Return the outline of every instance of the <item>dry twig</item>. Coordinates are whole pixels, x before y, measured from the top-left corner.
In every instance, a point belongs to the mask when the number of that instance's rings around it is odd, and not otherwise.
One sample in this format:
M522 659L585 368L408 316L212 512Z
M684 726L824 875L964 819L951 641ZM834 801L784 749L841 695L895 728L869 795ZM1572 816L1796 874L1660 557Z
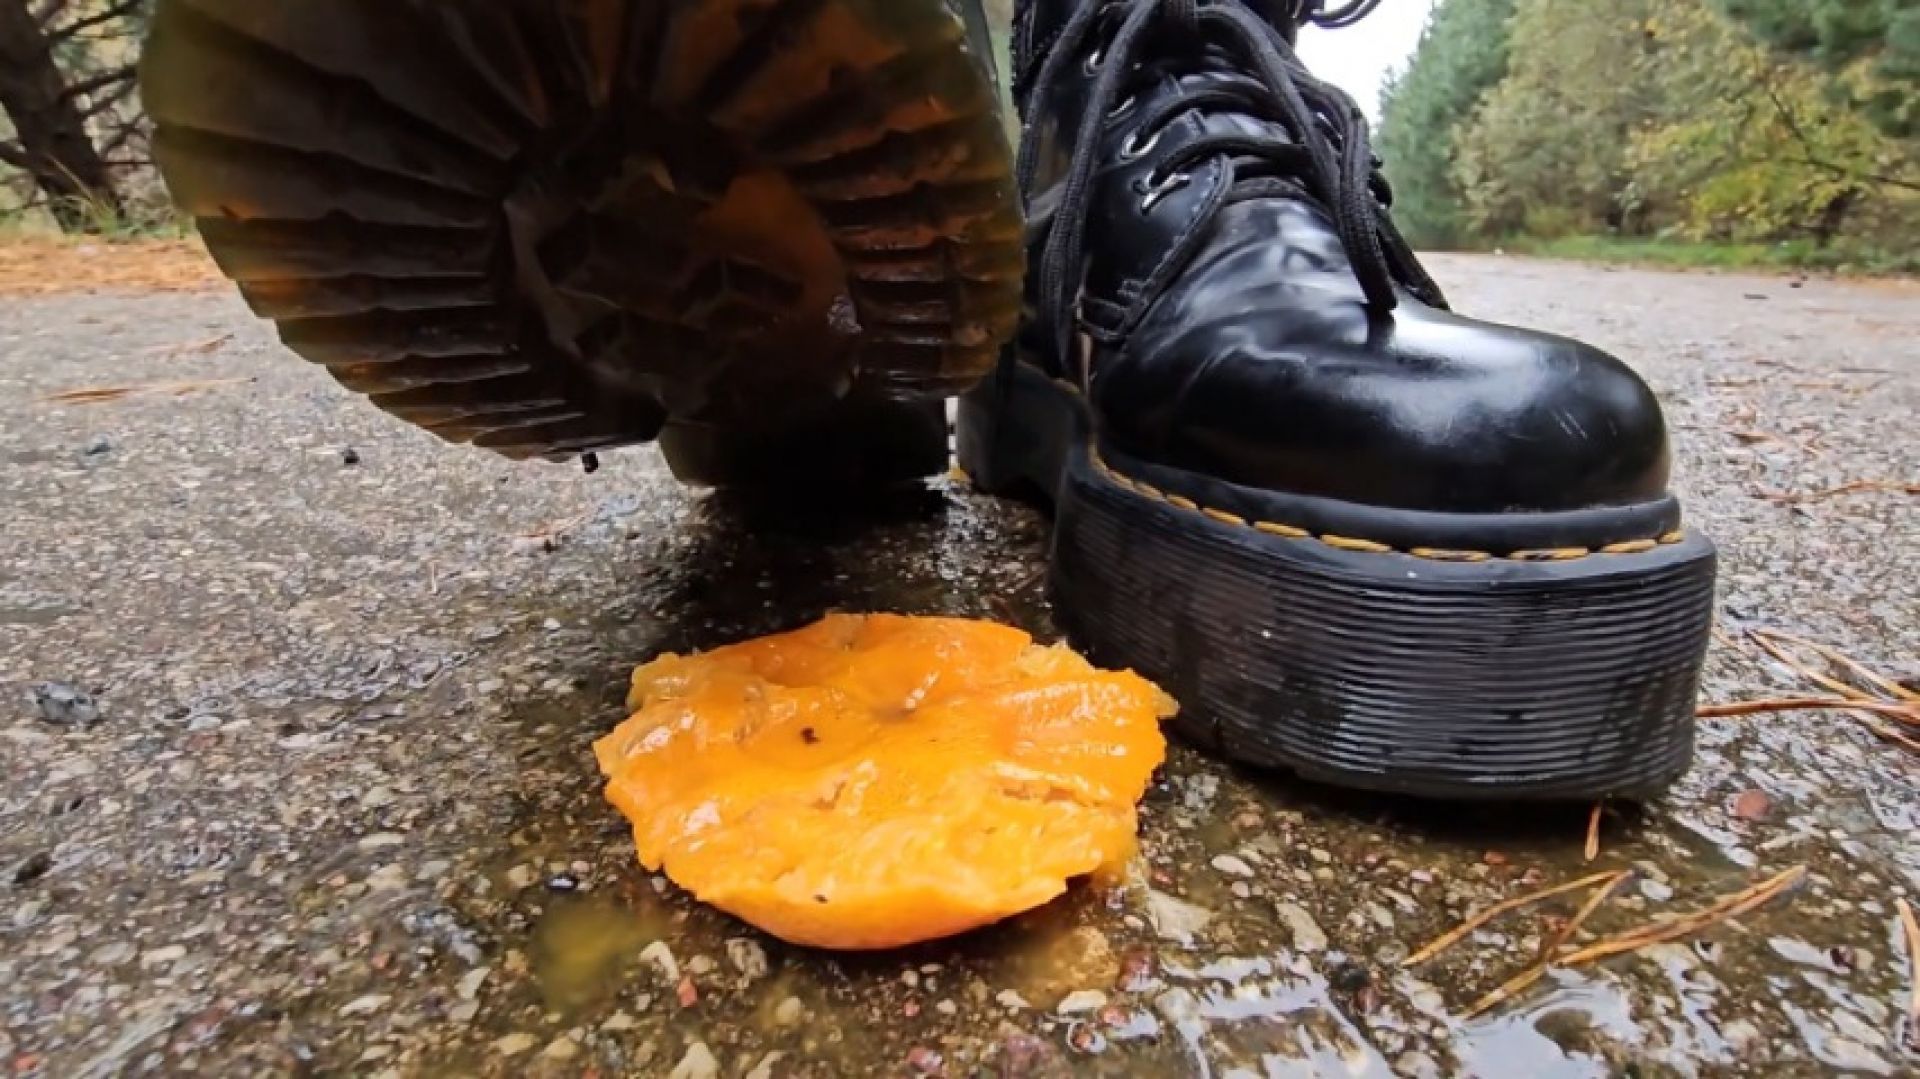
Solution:
M1589 819L1584 850L1584 861L1591 863L1599 856L1601 841L1601 824L1605 806L1604 801L1594 803Z

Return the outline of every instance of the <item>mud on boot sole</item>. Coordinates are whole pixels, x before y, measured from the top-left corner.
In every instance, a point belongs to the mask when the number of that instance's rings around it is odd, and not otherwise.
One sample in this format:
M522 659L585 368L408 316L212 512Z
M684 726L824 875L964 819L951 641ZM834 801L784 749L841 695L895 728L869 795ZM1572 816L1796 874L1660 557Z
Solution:
M1022 363L1008 379L991 379L962 400L959 434L960 464L985 491L1040 490L1056 507L1051 589L1064 627L1102 665L1128 666L1157 681L1183 705L1176 727L1190 740L1234 760L1348 787L1437 798L1580 800L1653 796L1682 775L1691 764L1699 674L1711 630L1716 554L1706 537L1678 530L1593 545L1495 550L1389 542L1328 527L1344 512L1385 520L1393 511L1329 504L1262 514L1259 492L1239 490L1244 502L1231 506L1218 481L1186 479L1146 467L1097 446L1081 394ZM1597 523L1531 515L1525 524L1547 535ZM1473 528L1472 521L1422 522L1402 516L1397 525Z
M788 410L820 414L842 398L932 399L962 390L984 373L1017 320L1023 253L1011 158L976 0L180 0L162 0L142 70L145 101L157 124L155 152L171 190L256 313L277 322L284 343L387 411L444 437L519 457L562 457L654 439L671 419L760 443Z

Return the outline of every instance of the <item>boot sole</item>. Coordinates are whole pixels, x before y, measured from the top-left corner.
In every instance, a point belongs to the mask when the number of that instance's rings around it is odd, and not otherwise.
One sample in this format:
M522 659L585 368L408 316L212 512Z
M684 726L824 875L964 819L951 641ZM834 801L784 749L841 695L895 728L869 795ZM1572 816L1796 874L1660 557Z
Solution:
M1059 614L1073 641L1104 665L1129 666L1162 684L1183 706L1175 727L1188 739L1237 762L1289 770L1311 780L1374 791L1465 800L1643 798L1668 787L1691 766L1699 678L1712 622L1716 552L1705 536L1681 532L1599 548L1498 553L1419 547L1398 550L1376 541L1211 508L1183 491L1211 490L1206 480L1156 470L1155 483L1137 478L1094 436L1084 397L1024 364L968 394L960 410L959 461L985 491L1038 491L1055 506L1051 585ZM1339 503L1317 507L1322 520L1338 518ZM1391 511L1353 507L1369 520Z
M160 168L221 268L288 346L385 410L445 438L517 457L561 458L648 440L683 424L667 448L687 477L725 484L728 461L757 467L767 447L804 452L791 438L851 423L877 425L844 441L904 456L879 472L938 471L930 443L898 444L933 400L963 390L984 373L1017 320L1023 255L1015 186L983 17L938 0L295 0L165 0L155 17L142 74Z

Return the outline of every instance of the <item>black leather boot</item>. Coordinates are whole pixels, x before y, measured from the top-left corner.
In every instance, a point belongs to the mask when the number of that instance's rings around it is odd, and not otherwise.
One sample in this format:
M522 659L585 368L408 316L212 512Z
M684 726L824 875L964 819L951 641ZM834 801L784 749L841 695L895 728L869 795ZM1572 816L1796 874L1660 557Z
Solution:
M1302 68L1291 44L1311 5L1240 0L1029 0L1018 13L1016 92L1027 125L1021 173L1029 211L1029 319L1000 374L964 399L961 463L988 490L1034 484L1057 501L1053 590L1071 634L1103 663L1136 667L1179 698L1186 735L1233 758L1342 784L1432 797L1561 798L1650 795L1690 765L1697 684L1711 622L1716 553L1668 493L1668 432L1653 393L1620 361L1580 342L1456 316L1393 228L1360 110ZM1365 2L1316 17L1333 24L1364 14Z
M142 78L163 174L221 266L288 345L385 409L447 438L518 456L565 457L657 437L681 476L706 483L827 485L895 480L948 469L946 398L984 375L1017 321L1022 258L1012 153L1001 118L987 26L978 0L163 0L155 15Z

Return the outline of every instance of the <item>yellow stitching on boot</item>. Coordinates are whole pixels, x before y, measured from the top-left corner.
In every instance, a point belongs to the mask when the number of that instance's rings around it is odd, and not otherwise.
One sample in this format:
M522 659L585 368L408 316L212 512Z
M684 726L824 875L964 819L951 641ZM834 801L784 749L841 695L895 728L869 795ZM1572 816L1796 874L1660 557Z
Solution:
M1572 561L1599 555L1630 555L1646 553L1659 546L1682 543L1687 535L1684 529L1672 531L1652 540L1639 540L1614 544L1596 551L1589 548L1577 547L1515 551L1505 555L1473 550L1454 550L1422 547L1403 552L1389 545L1373 541L1329 534L1316 537L1308 530L1275 522L1251 521L1229 512L1201 506L1188 497L1170 494L1151 484L1116 471L1100 456L1096 448L1090 448L1090 456L1097 469L1116 484L1133 489L1142 495L1232 526L1253 528L1263 533L1294 539L1313 538L1337 549L1355 552L1385 554L1402 553L1433 561L1478 562L1500 559L1528 562Z
M1420 558L1438 561L1470 563L1490 561L1495 557L1489 552L1472 550L1457 550L1420 547L1412 549L1409 553Z
M1386 545L1372 541L1327 534L1318 537L1321 542L1338 549L1366 553L1392 553L1394 549Z
M1544 549L1515 551L1506 556L1509 560L1536 562L1569 561L1587 557L1593 553L1588 547L1572 548Z

